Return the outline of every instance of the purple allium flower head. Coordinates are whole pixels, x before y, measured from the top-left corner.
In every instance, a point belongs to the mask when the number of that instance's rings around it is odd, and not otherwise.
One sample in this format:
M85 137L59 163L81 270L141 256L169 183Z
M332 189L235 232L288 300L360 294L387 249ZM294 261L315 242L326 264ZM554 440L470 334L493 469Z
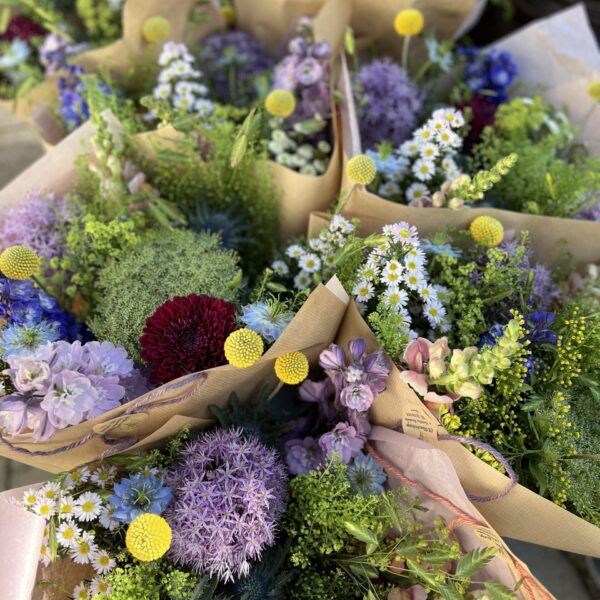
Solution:
M180 455L178 465L167 473L165 481L173 489L174 497L164 516L171 527L173 536L169 556L177 563L191 567L194 571L216 577L223 581L232 581L248 574L251 561L260 558L263 549L274 544L278 518L284 513L287 488L286 471L275 450L269 449L253 437L245 437L241 429L216 429L189 443Z
M299 475L306 474L315 469L323 462L323 452L317 441L312 437L305 437L307 438L289 440L285 445L286 461L289 472L293 475Z
M30 247L42 258L46 261L64 254L65 246L64 224L75 216L75 212L70 203L51 194L45 195L33 194L19 206L6 211L2 226L0 228L0 250L16 244L20 244Z
M408 138L417 125L417 118L422 105L417 88L411 81L405 70L389 59L376 60L360 69L356 80L355 87L358 100L358 115L363 149L375 149L379 143L386 141L397 147Z
M237 106L246 106L252 104L256 99L257 93L256 78L271 69L273 65L273 61L265 52L261 44L249 33L242 31L230 31L209 36L203 42L200 54L200 63L216 99L220 102L233 104Z
M355 428L346 422L341 422L336 425L332 431L322 435L319 440L319 444L324 453L327 458L332 458L335 452L341 461L346 464L360 452L364 446L365 438L359 435Z

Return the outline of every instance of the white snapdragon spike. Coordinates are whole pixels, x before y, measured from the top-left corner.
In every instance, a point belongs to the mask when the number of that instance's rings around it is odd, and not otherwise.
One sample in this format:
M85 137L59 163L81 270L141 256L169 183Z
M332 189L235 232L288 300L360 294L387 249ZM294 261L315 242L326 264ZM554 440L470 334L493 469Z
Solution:
M177 43L171 41L164 44L163 48L158 60L159 65L163 67L158 76L157 83L153 91L154 97L168 101L172 107L202 116L208 116L214 111L214 104L207 99L208 87L201 82L202 72L194 68L194 58L188 51L185 44Z

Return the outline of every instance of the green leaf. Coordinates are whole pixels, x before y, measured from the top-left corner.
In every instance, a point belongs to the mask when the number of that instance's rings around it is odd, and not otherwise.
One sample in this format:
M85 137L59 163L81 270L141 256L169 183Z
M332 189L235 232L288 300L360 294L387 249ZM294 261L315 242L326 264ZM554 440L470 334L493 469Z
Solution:
M469 578L482 569L496 554L496 550L492 548L480 548L472 551L465 555L458 562L455 571L455 576L458 578Z
M370 556L371 555L378 549L379 545L377 544L375 544L367 543L366 548L366 554Z
M379 577L379 573L377 569L371 565L366 564L362 563L350 563L349 568L353 574L360 578L369 579L375 579Z
M486 590L493 600L515 600L517 596L515 595L513 591L509 588L498 582L489 581L484 584Z
M284 293L288 290L287 289L284 285L274 282L269 282L265 285L270 291L278 293Z
M411 559L407 559L406 564L409 570L410 571L430 588L435 590L439 583L436 579L434 575L422 567L417 563Z
M444 600L462 600L465 596L455 588L452 584L448 583L437 583L437 591Z
M428 554L423 555L422 560L427 563L434 565L442 565L446 563L455 558L455 554L451 550L442 551L432 552Z
M347 531L355 538L367 544L372 544L379 545L379 540L371 530L365 527L361 527L350 522L344 522L344 526Z
M546 474L542 471L538 462L536 461L531 461L529 465L529 470L535 479L538 485L539 489L539 494L544 496L547 488L548 479Z
M10 22L11 13L9 8L5 7L0 15L0 34L4 34L6 31Z
M364 600L379 600L378 598L372 590L369 590L365 596L364 595Z
M232 168L236 168L242 161L246 153L248 144L248 139L246 134L242 133L235 141L231 153L230 160L230 164Z
M351 56L355 54L356 48L354 32L352 27L347 27L345 34L345 49L347 53Z

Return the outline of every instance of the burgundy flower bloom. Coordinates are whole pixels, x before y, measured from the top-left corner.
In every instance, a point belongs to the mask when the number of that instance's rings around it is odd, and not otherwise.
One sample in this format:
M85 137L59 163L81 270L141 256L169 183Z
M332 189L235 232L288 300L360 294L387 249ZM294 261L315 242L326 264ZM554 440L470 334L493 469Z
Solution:
M142 359L151 366L151 380L159 385L187 374L226 364L223 347L226 337L236 328L236 306L229 302L204 295L191 294L185 297L176 297L164 303L147 319L143 334L140 339Z
M465 151L470 153L474 145L479 143L483 129L493 124L498 106L494 101L487 97L476 93L470 101L461 103L457 106L462 110L466 108L470 108L472 112L472 118L469 132L464 144Z
M24 41L28 41L31 37L35 37L45 35L45 30L39 25L33 21L21 15L18 15L12 18L5 32L0 37L0 41L11 41L16 38L18 38Z

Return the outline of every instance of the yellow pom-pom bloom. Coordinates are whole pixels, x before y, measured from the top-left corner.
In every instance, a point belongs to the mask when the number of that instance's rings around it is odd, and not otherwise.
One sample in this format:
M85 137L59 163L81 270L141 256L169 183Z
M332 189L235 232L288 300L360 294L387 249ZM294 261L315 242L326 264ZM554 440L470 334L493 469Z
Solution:
M40 260L36 253L31 249L25 246L20 245L16 245L5 249L0 255L0 270L7 278L15 280L23 280L32 276L38 268L40 264Z
M154 43L162 41L166 41L169 37L171 32L171 26L169 22L166 18L159 16L155 16L149 18L144 21L142 29L142 33L145 40L150 43Z
M600 101L600 79L593 81L588 87L588 93L591 98L597 101Z
M309 365L307 357L301 352L296 351L277 357L275 364L275 372L278 378L284 383L290 385L299 384L307 378L309 370Z
M244 328L232 332L225 341L224 348L225 357L231 365L237 368L246 368L255 364L260 358L264 351L264 342L260 335L251 329Z
M296 108L296 99L293 93L288 90L282 89L275 89L269 93L265 101L265 108L270 114L277 117L286 118L292 115Z
M220 9L226 25L230 27L234 25L236 20L236 15L235 10L233 6L224 6Z
M128 527L126 534L126 547L134 558L144 562L156 560L163 556L169 549L171 545L172 535L171 528L165 519L158 515L148 513L141 515L133 520Z
M414 36L419 34L422 32L424 25L424 17L422 12L416 9L406 9L401 11L395 16L394 25L395 31L401 36Z
M503 241L504 235L504 231L502 223L493 217L483 215L476 218L470 225L470 232L472 237L475 242L483 246L492 247L499 245Z
M350 181L354 184L367 186L374 180L377 173L376 165L372 159L366 155L361 154L354 157L348 162L346 169L346 173Z

